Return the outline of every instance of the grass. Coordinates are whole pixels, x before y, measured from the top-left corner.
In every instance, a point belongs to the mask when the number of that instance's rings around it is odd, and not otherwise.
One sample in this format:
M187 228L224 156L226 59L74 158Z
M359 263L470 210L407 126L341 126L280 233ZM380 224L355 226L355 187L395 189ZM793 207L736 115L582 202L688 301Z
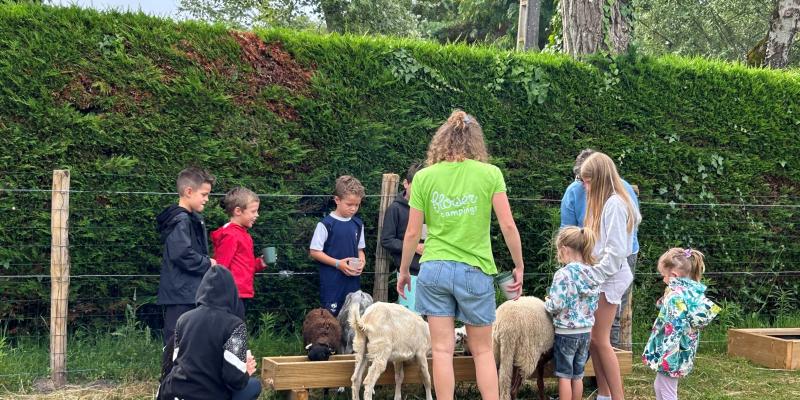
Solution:
M46 338L38 341L31 339L9 342L9 338L0 338L0 399L40 399L51 400L74 399L151 399L156 388L161 342L148 331L133 323L129 323L115 331L96 336L80 331L73 334L69 346L68 365L70 369L70 385L59 391L50 391L47 386L48 344ZM679 397L693 400L746 399L792 400L800 398L800 371L784 371L762 368L743 359L730 357L726 354L725 333L726 327L715 323L704 333L694 372L679 383ZM255 354L262 355L302 354L301 342L295 333L280 332L275 326L274 317L267 315L262 316L259 326L266 327L251 337L250 342ZM652 386L654 373L637 361L643 345L637 342L634 349L633 373L625 377L626 399L653 399ZM739 318L740 327L800 327L800 314L776 319L771 323L753 316ZM479 394L473 384L460 384L457 390L459 398L478 398ZM404 398L424 399L424 392L420 386L408 385L404 387ZM375 397L379 399L390 399L394 388L382 387ZM519 398L536 398L532 387L524 387ZM328 399L349 399L348 393L340 395L329 393ZM557 392L553 381L549 381L547 391L553 395ZM274 393L265 392L261 399L278 399ZM311 398L322 398L322 392L318 390L311 393ZM648 325L645 321L639 321L638 326ZM636 336L633 341L638 342L642 336Z

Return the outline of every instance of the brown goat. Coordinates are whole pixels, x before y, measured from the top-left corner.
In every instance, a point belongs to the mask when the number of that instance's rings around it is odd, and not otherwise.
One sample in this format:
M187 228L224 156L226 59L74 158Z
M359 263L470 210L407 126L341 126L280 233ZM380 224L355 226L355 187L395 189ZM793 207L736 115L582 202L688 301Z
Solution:
M338 321L327 309L321 308L317 308L308 312L304 320L302 330L305 349L308 350L308 358L312 361L327 361L330 357L340 345L342 333L341 327Z

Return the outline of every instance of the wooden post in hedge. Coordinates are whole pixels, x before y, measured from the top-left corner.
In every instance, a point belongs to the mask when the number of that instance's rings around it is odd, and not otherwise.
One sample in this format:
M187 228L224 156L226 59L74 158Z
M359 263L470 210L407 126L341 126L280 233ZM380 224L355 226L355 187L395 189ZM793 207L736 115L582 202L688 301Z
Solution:
M383 223L386 210L393 201L397 193L399 178L398 174L383 174L381 190L380 205L378 221L375 267L374 287L372 295L375 301L380 301L384 302L388 301L388 284L390 257L388 253L383 247L380 239L383 227Z
M516 48L517 51L538 50L538 40L541 0L520 0L519 4L518 23L517 41Z
M633 283L632 281L630 291L626 294L627 298L626 304L622 312L620 318L620 330L619 334L620 338L620 347L624 350L632 350L632 310L633 288ZM639 196L639 190L638 185L631 185L637 196Z
M67 323L68 307L69 283L68 223L70 179L69 170L53 170L53 177L51 213L51 306L50 329L50 366L52 379L55 387L63 387L66 382Z

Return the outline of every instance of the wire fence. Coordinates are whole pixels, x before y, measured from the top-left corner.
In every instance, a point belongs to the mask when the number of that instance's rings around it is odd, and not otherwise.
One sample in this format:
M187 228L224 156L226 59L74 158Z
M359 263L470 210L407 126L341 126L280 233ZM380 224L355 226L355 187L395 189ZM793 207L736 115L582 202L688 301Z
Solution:
M178 195L165 189L82 187L61 191L43 187L9 187L0 180L0 294L0 335L11 342L29 340L43 344L51 327L50 310L58 301L66 305L66 329L113 329L132 319L158 333L162 323L162 310L156 303L162 247L154 228L154 217ZM637 289L634 303L649 311L663 285L654 264L659 255L670 246L695 247L706 253L711 294L725 301L735 301L747 310L774 313L800 309L800 234L796 214L800 205L800 194L774 196L715 196L715 201L694 201L643 196L639 199L643 218L638 234L640 250L634 285ZM285 331L294 331L307 310L317 306L318 268L308 256L310 237L317 222L333 208L328 192L288 193L260 191L261 217L250 231L256 248L270 246L278 248L278 261L255 277L256 298L248 306L248 317L258 324L257 316L269 312L277 317ZM525 294L543 296L557 267L551 240L559 225L560 198L509 196L520 231L526 263ZM377 273L372 269L378 244L378 207L382 194L368 194L361 209L368 254L366 269L362 277L362 288L370 292L377 276L389 279L389 300L396 299L393 278L396 272ZM499 269L509 269L512 264L498 230L493 228L492 241ZM69 196L69 223L62 224L50 219L59 208L50 201L57 195ZM204 214L210 231L228 220L219 208L210 206ZM62 261L69 269L63 280L50 272L60 261L50 256L62 247L69 253ZM106 179L147 178L149 174L82 174ZM634 317L652 319L650 312L639 312L635 306ZM57 244L53 233L64 230L66 236ZM44 174L13 174L44 180ZM69 292L57 293L68 284Z

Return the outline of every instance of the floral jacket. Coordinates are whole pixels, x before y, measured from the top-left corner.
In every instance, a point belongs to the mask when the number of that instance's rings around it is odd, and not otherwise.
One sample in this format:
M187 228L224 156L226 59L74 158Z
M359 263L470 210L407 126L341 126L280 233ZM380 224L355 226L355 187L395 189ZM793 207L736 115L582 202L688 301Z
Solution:
M573 262L563 267L556 272L545 303L546 310L552 314L554 323L557 333L564 333L577 330L589 331L594 324L594 313L598 306L599 292L599 287L602 282L594 278L591 272L592 267L582 264Z
M671 377L682 377L688 375L693 368L694 360L699 340L699 330L709 324L720 311L720 307L709 300L705 297L706 286L688 278L672 278L666 293L657 304L660 308L642 357L643 362L652 369Z

